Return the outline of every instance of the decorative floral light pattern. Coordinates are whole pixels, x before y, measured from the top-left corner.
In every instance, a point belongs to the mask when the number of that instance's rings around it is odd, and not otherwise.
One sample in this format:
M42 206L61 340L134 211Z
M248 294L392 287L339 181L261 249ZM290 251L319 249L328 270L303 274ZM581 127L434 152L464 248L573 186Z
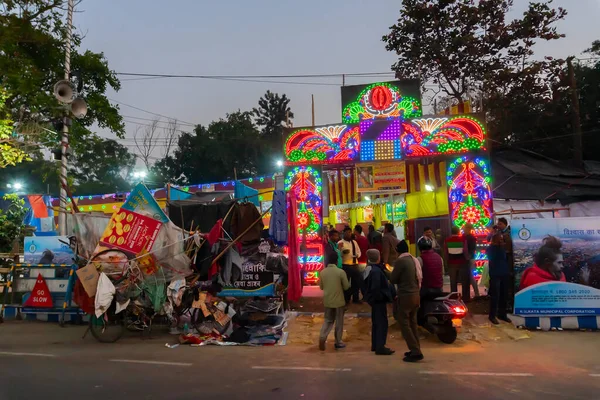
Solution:
M299 237L302 237L306 233L307 240L315 240L319 238L322 222L322 181L319 172L311 167L300 166L302 167L296 167L287 174L285 181L285 190L292 192L297 200L298 208L297 220Z
M365 88L359 95L356 101L350 103L344 108L342 116L344 123L354 124L364 120L380 118L395 118L393 117L412 118L419 117L422 113L421 106L418 100L408 96L402 96L398 88L388 83L375 83Z
M359 142L359 132L358 127L352 127L350 128L346 125L337 125L310 129L303 129L293 132L288 138L285 145L285 152L288 162L293 163L330 163L345 162L354 160L360 149Z
M466 223L471 223L475 229L475 233L479 235L485 234L492 221L492 195L490 185L491 179L488 164L484 159L470 156L466 156L458 158L448 166L447 176L449 189L450 211L453 224L462 229Z
M401 138L402 146L405 157L410 157L429 156L439 154L464 153L472 151L484 149L486 135L485 130L480 122L476 119L470 116L459 116L451 118L429 118L409 120L402 123L403 131Z

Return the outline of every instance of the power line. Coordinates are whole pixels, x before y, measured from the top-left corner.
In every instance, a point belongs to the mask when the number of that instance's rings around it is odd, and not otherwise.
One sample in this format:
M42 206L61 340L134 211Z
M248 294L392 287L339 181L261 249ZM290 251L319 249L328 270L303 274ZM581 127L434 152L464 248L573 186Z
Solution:
M145 118L133 116L126 115L122 115L122 117L127 118L131 118L139 120L148 121L152 122L156 121L159 123L163 123L176 122L178 126L179 125L191 126L193 127L197 126L197 124L193 124L181 123L177 120L171 119L168 121L164 121L155 119Z
M385 75L392 75L396 73L389 71L387 72L374 72L352 73L341 73L319 74L307 74L285 75L196 75L174 74L141 73L123 72L115 72L116 75L144 77L178 78L209 79L271 79L294 78L317 78L348 77L361 77Z
M144 112L149 114L158 116L172 120L176 120L184 123L190 125L194 126L197 125L177 118L166 116L162 114L156 113L128 104L118 101L114 99L108 98L108 100L109 100L122 105L128 107Z

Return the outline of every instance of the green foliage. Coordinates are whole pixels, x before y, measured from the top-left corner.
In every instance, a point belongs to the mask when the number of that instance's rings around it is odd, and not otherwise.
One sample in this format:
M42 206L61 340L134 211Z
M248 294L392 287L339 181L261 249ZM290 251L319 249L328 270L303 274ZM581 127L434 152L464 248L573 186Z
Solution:
M20 199L16 194L8 194L3 197L4 201L9 203L9 206L4 210L0 210L0 252L11 252L14 241L22 236L24 226L23 224L23 220L27 212L24 200Z
M260 174L272 172L276 159L279 158L285 142L284 131L283 127L285 123L292 121L294 115L289 106L290 100L285 94L281 96L268 90L259 100L258 107L253 108L252 113L256 123L260 129L261 146L263 157L258 162L258 170Z
M261 141L259 132L252 120L250 113L238 111L227 115L225 119L212 122L207 128L198 124L193 133L183 133L179 138L177 146L173 154L168 156L157 162L153 169L154 175L167 181L179 184L185 184L207 182L216 182L234 179L234 167L239 178L255 176L262 152L261 146L265 143Z
M387 50L395 52L399 58L392 68L406 78L418 78L422 81L440 85L443 92L459 101L465 100L467 95L479 90L505 93L512 88L525 82L533 84L530 80L556 69L556 63L550 60L532 61L534 43L540 40L555 40L564 36L556 32L555 24L566 16L566 11L561 8L555 9L551 7L552 0L532 1L520 19L508 20L507 15L513 5L513 0L483 0L475 2L471 0L403 0L398 21L383 38Z
M396 52L398 59L392 68L408 78L421 78L424 83L440 86L442 108L469 99L474 100L477 107L485 112L492 145L508 145L529 149L555 159L570 159L573 140L570 115L571 110L565 61L549 57L532 59L536 42L557 40L565 36L557 31L556 24L566 17L566 10L553 7L552 0L531 1L521 16L512 20L507 17L514 4L513 0L483 0L474 2L470 0L403 0L399 20L383 38L387 50ZM600 129L597 101L600 97L600 69L597 65L576 65L575 72L580 100L582 125L584 132ZM600 160L600 156L594 150L600 143L593 134L584 136L584 158ZM600 42L594 42L589 52L596 55L600 49Z
M0 11L0 85L8 91L7 106L13 120L47 122L62 116L63 112L53 94L53 87L56 82L64 78L64 41L66 37L65 14L67 0L5 0ZM90 133L89 129L94 123L103 128L107 128L120 137L124 137L125 128L117 106L112 106L104 94L109 87L117 91L120 89L120 83L115 74L109 67L103 54L89 51L80 54L77 49L81 43L81 37L75 33L72 40L71 71L79 71L83 85L81 93L88 105L88 114L84 119L73 122L81 128L71 138L72 143L84 139ZM44 140L53 140L58 146L59 138L55 135Z
M126 191L131 188L131 184L127 179L135 165L135 155L131 154L126 147L114 140L102 138L96 135L91 135L84 141L77 144L73 149L71 167L69 174L73 179L74 193L83 194L113 193L119 191Z
M0 169L4 168L10 165L13 166L27 160L30 160L28 153L23 150L22 143L14 133L14 125L13 121L5 116L5 101L8 96L6 92L0 89Z

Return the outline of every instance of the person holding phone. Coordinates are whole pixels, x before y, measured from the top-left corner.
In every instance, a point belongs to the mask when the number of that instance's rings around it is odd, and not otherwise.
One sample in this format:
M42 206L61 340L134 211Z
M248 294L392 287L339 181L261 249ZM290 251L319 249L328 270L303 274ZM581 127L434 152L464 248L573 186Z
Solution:
M342 259L342 267L351 283L351 287L346 296L346 303L349 303L351 297L353 302L360 304L359 291L364 291L363 287L364 283L363 276L359 269L358 260L361 256L361 251L357 242L352 239L352 229L349 227L345 227L343 233L343 239L338 242L338 247L341 253Z

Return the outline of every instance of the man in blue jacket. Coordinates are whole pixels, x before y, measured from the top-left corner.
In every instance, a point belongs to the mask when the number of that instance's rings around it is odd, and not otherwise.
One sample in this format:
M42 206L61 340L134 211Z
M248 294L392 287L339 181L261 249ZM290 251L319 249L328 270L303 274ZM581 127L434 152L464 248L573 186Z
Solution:
M368 265L365 271L366 280L365 284L366 290L366 299L372 309L372 342L371 351L373 351L378 355L392 355L395 351L386 347L388 328L387 304L392 303L396 295L394 287L389 282L382 267L379 250L374 249L367 250L367 257Z

